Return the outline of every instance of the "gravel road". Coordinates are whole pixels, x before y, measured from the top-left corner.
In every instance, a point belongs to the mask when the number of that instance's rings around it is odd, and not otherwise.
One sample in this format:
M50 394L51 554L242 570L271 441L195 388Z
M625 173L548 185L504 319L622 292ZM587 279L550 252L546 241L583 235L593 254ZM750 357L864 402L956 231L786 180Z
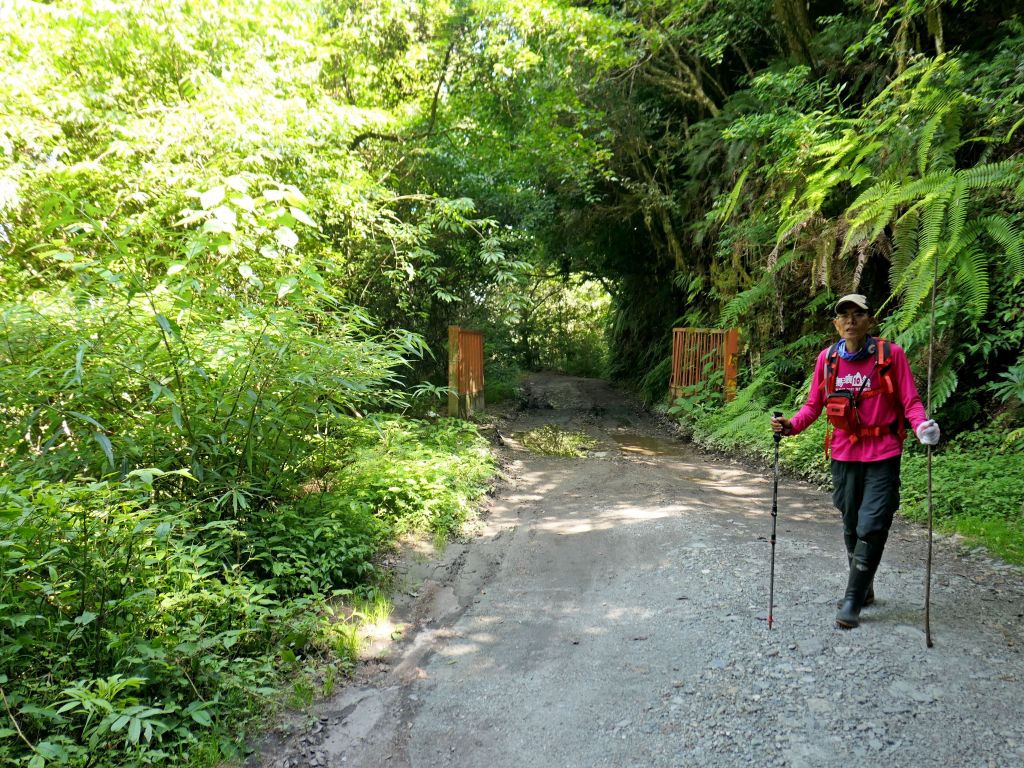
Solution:
M845 585L846 560L838 517L825 492L787 478L780 484L774 630L767 629L771 474L698 454L603 381L540 374L528 382L529 407L498 419L496 444L506 475L473 534L437 555L405 558L395 619L404 623L402 641L377 645L355 682L315 708L308 728L263 750L250 764L266 766L523 768L821 766L1024 766L1024 574L946 537L935 541L932 592L932 649L926 649L923 625L926 531L898 520L876 579L877 601L853 632L834 629L835 603ZM522 449L515 436L544 423L587 432L601 444L585 459L538 457Z

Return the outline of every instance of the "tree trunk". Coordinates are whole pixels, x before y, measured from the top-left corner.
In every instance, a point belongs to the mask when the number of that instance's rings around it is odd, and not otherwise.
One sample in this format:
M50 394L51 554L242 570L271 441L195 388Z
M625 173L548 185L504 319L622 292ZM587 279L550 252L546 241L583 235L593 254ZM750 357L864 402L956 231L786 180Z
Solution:
M806 0L773 0L773 10L777 21L783 29L786 39L789 52L803 63L814 69L815 65L810 49L810 41L813 35L813 31Z

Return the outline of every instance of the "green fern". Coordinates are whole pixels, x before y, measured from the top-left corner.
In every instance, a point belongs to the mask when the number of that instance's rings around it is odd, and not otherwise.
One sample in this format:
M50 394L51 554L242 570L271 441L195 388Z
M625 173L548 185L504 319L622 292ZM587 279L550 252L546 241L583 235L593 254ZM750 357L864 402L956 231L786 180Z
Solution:
M921 176L925 176L928 169L928 165L929 155L932 149L932 144L935 135L944 120L945 116L943 113L936 114L927 122L922 130L918 148L918 169Z
M1014 159L994 163L978 165L960 172L969 189L996 188L1009 187L1015 185L1020 181L1022 171L1020 159Z
M721 313L721 321L724 327L730 327L736 324L738 320L749 312L764 299L772 294L774 283L774 276L766 270L761 279L750 288L739 293L726 304Z
M962 362L962 356L957 356L956 360L949 358L941 365L934 375L931 387L929 408L933 412L945 404L956 390L959 382L957 371ZM929 393L925 392L926 403L929 399Z
M962 235L967 214L968 206L966 183L961 174L957 174L948 205L948 218L946 230L946 238L949 250L956 251L958 242Z
M1015 284L1024 278L1024 236L1009 214L992 213L1010 194L1024 199L1024 162L1020 157L958 169L957 163L964 140L962 125L971 107L959 59L941 56L912 65L889 85L854 120L808 117L806 126L815 128L818 141L797 156L804 167L786 176L773 255L790 245L816 274L829 274L829 264L822 262L823 242L845 227L839 254L851 262L876 252L890 257L890 296L882 306L893 306L887 323L896 334L917 328L928 315L934 286L941 304L950 306L950 316L970 325L980 320L987 310L995 266L1002 263ZM730 302L723 314L729 320L737 319L766 297L771 286L763 280ZM827 205L852 191L857 192L838 223L824 215ZM956 388L955 367L944 371L938 392L943 400ZM950 342L954 347L965 334L960 331Z
M890 284L895 285L899 275L902 275L912 262L918 251L919 246L918 231L920 216L919 212L915 210L905 214L896 221L894 228L894 237L895 247L891 257L891 265Z
M973 247L963 251L957 256L955 277L965 299L964 307L976 322L980 319L988 305L989 293L988 260L985 254Z
M1018 229L1005 218L998 216L986 216L979 220L980 225L983 226L988 236L1002 248L1006 257L1014 282L1024 278L1024 239Z
M721 223L728 221L731 217L736 208L746 179L753 167L753 164L748 164L741 173L721 209L714 214L714 219Z
M939 248L939 243L946 221L947 204L945 199L940 198L924 208L920 227L918 258L931 259L937 252Z

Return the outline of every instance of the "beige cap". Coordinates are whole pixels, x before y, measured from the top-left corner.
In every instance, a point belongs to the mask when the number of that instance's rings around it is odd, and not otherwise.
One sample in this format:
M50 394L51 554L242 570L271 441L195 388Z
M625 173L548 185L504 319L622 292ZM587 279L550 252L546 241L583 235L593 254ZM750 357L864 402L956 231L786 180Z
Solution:
M859 294L848 294L838 299L835 305L835 311L838 311L845 304L852 304L866 311L870 312L870 306L866 296Z

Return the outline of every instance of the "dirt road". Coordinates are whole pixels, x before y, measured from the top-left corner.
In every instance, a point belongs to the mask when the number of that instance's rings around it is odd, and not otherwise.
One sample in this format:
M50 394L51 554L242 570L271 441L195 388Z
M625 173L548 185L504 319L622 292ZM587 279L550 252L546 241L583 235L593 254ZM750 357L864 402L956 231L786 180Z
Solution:
M529 383L530 408L498 423L506 478L473 536L436 558L413 563L403 575L398 620L406 621L402 641L380 649L359 680L317 708L313 728L261 758L265 766L359 766L501 768L748 766L1010 766L1024 765L1024 574L944 539L936 541L932 604L933 649L926 649L923 631L924 531L898 522L876 580L877 601L854 632L834 629L835 601L845 585L845 557L838 520L826 493L788 479L780 487L774 631L766 628L771 490L771 475L698 455L602 381L538 375ZM543 458L520 449L516 434L545 423L588 432L601 444L585 459Z

